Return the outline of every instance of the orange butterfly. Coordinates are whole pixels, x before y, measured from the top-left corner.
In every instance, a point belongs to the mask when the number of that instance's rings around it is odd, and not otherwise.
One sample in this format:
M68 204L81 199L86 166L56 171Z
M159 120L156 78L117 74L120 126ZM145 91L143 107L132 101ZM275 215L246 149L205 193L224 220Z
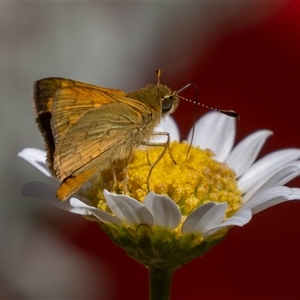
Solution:
M33 102L38 126L44 138L47 155L47 163L52 174L62 182L57 192L58 200L64 200L74 193L95 174L110 167L115 160L124 160L128 164L133 151L148 140L154 129L165 115L171 113L177 108L179 101L177 94L164 85L159 84L160 71L158 70L158 83L127 94L120 90L100 87L64 78L47 78L39 80L34 84L34 91Z

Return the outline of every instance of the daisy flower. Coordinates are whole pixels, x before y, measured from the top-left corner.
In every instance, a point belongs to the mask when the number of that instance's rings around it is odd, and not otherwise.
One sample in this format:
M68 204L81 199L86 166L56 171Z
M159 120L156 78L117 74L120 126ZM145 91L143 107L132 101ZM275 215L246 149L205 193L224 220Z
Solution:
M29 182L22 187L22 195L40 199L64 210L82 215L91 220L98 222L114 243L121 247L133 258L146 265L150 269L151 299L169 299L173 271L206 252L221 241L232 226L243 226L251 220L252 215L279 203L300 198L300 189L283 186L287 182L300 175L300 149L286 149L273 152L256 161L260 150L272 132L268 130L260 130L251 134L234 146L236 120L216 112L210 112L203 116L195 125L195 134L191 148L189 142L178 143L179 138L178 129L170 117L158 128L171 133L172 141L166 153L153 169L149 179L150 165L154 163L162 151L162 147L152 147L146 150L141 148L135 152L128 169L127 194L123 194L124 187L121 179L114 185L111 170L103 171L93 179L89 185L83 188L68 201L60 202L54 198L58 183ZM45 164L45 152L36 149L28 148L18 154L51 178L51 175ZM120 179L122 174L117 172L115 176ZM152 192L148 193L148 184ZM188 140L192 139L190 133Z

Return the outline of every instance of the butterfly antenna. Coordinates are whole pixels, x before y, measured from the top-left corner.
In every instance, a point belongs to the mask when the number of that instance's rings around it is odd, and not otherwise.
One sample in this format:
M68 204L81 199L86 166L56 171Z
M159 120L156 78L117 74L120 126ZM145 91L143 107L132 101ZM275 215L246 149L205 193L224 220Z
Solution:
M226 115L230 117L232 117L240 119L240 117L238 113L234 111L230 110L224 110L212 107L205 104L201 103L197 101L191 100L178 95L177 95L179 98L183 100L197 105L208 109L211 110L217 111Z
M157 69L152 71L156 73L157 81L157 85L160 85L160 81L161 71L160 69Z

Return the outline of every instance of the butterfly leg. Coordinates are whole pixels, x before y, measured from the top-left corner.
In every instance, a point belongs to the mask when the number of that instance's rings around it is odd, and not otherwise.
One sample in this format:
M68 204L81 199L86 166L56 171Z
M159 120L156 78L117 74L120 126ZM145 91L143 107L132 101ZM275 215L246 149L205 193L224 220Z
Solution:
M128 158L120 160L116 160L110 163L110 167L112 174L112 178L113 182L110 191L117 191L118 193L122 191L122 189L120 185L119 187L119 183L123 182L123 193L126 194L128 193L128 166L130 161L132 157L132 152L131 152L128 157Z
M164 142L156 142L146 141L142 142L142 145L154 147L164 147L163 151L160 154L157 158L152 164L150 161L148 153L147 155L147 159L149 164L150 164L150 168L147 179L147 188L149 193L150 191L150 179L152 172L155 167L165 154L168 150L171 159L173 160L174 164L176 164L176 162L171 153L169 148L170 140L170 136L168 132L155 132L151 135L158 136L164 136L168 139Z
M129 192L128 187L128 167L130 162L132 158L132 151L131 151L127 158L122 162L124 162L123 173L123 187L124 185L123 190L124 194L127 194Z
M117 182L116 168L112 165L111 164L112 179L113 181L111 186L109 190L111 191L109 192L116 190L117 184L118 180Z
M123 172L124 174L123 180L124 188L123 186L123 191L125 195L127 194L129 190L128 189L128 165L124 168Z

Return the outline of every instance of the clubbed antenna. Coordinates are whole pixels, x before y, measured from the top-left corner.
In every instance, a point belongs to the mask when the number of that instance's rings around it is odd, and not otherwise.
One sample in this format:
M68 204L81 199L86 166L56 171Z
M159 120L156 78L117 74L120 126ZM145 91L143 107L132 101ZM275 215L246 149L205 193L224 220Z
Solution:
M177 95L179 98L183 100L200 106L208 109L220 112L228 116L236 118L240 118L239 114L234 111L228 110L224 110L212 107L202 103L192 100L185 98L181 96Z
M212 107L205 104L201 103L197 101L191 100L178 95L177 95L179 98L185 101L201 106L208 109L220 112L228 116L236 118L240 118L238 113L235 112L230 110L224 110ZM194 86L196 90L196 98L198 101L198 90L196 85L192 83L190 83L185 86L177 91L176 90L176 94L180 93L181 92L190 86Z

